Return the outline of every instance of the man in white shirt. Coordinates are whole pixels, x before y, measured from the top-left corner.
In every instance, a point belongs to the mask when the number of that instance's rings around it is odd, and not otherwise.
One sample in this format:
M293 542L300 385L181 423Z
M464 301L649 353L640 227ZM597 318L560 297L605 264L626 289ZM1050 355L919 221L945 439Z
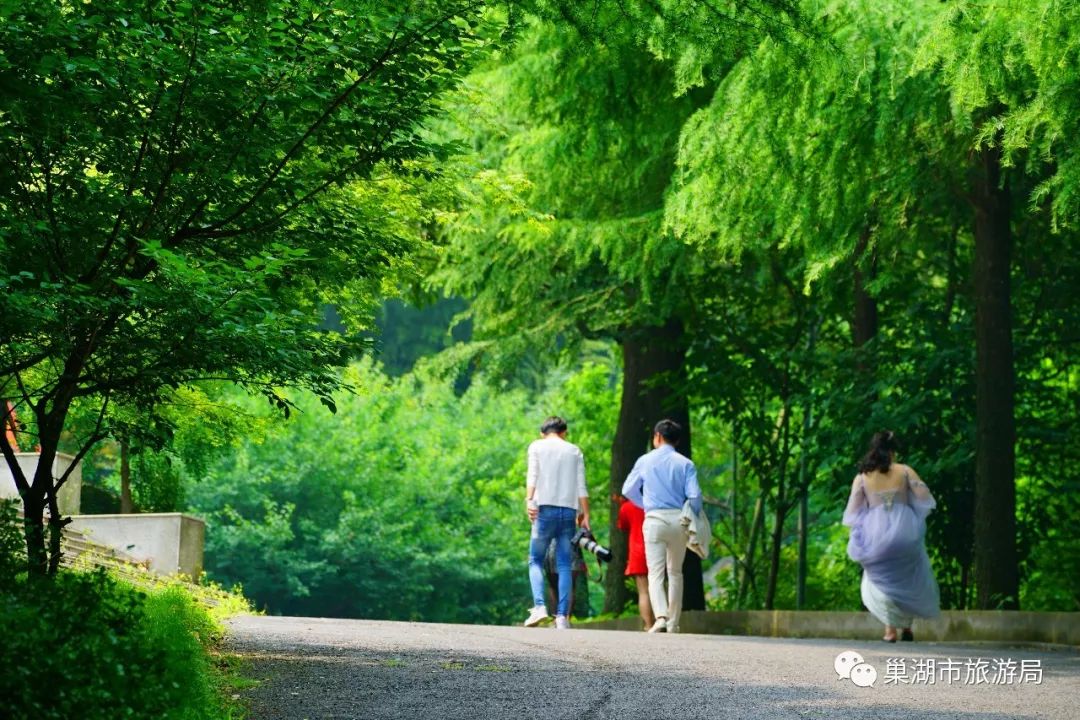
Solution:
M578 447L566 441L567 427L565 420L554 416L546 419L541 427L541 439L532 442L528 449L528 468L526 482L527 514L532 524L529 557L529 573L534 605L524 626L531 627L551 621L545 603L543 562L545 553L553 538L556 542L556 564L558 572L558 602L555 620L557 629L569 629L569 599L572 586L572 559L570 542L577 525L589 528L589 507L582 452Z

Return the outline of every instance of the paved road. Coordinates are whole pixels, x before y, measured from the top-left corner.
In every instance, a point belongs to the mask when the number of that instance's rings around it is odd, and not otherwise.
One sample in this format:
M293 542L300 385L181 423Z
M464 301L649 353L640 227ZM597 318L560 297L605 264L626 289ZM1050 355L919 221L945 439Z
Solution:
M616 631L538 629L275 617L241 617L232 621L231 643L236 651L252 659L252 672L262 683L250 692L253 720L302 720L407 718L413 720L532 718L539 720L585 719L798 718L855 718L873 720L928 717L973 720L1036 718L1075 720L1080 717L1080 653L1074 649L1039 649L981 645L914 644L687 635L654 636ZM857 651L879 674L874 687L862 687L838 678L833 661L843 651ZM1003 659L1039 665L1043 683L998 683ZM905 657L904 671L894 662L893 674L919 683L885 683L889 657ZM969 657L974 680L979 674L978 657L989 661L985 684L964 683ZM948 659L960 663L960 679L948 684L940 668ZM924 684L926 663L917 677L916 661L936 660L935 685Z

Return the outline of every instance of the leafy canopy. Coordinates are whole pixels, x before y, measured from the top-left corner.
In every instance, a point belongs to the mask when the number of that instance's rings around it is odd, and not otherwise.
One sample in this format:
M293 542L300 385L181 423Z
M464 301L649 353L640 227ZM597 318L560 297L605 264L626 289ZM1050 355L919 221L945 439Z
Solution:
M0 333L6 340L0 368L4 391L32 409L38 433L55 432L78 397L151 408L172 388L203 378L226 378L262 390L287 409L276 388L288 384L313 390L332 408L335 371L364 346L361 332L375 295L421 237L413 206L400 200L410 177L423 173L430 148L416 132L435 100L496 38L502 23L476 2L418 2L404 12L385 2L268 0L242 10L231 2L4 3L0 20L0 144L6 156L0 174L0 289L6 298ZM341 306L348 333L326 333L317 328L324 302Z

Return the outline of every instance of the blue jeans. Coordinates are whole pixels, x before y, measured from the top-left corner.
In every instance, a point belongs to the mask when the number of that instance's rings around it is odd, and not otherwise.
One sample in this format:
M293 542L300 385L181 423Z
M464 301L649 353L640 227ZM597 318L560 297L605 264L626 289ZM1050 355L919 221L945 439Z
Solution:
M558 573L558 602L556 614L565 616L569 615L569 598L572 586L572 558L570 541L575 531L577 511L573 508L545 505L541 505L537 519L533 524L529 552L529 576L533 596L534 606L546 606L543 565L545 553L552 539L556 539L556 565Z

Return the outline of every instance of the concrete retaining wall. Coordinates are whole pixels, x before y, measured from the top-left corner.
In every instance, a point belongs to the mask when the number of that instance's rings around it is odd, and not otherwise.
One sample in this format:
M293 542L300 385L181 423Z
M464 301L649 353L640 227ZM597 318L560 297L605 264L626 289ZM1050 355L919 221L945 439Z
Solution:
M163 575L181 573L197 579L202 572L205 524L201 519L180 513L148 513L138 514L81 515L72 517L71 527L98 543L112 547L139 560L149 561L150 570Z
M683 632L691 633L808 638L853 639L873 639L882 635L883 627L867 612L777 611L688 611L683 613L680 623ZM1080 613L1027 612L1017 611L963 611L949 610L932 620L916 620L913 630L920 641L981 641L1051 643L1080 646ZM579 624L590 629L642 630L638 616Z
M57 500L61 515L74 515L80 513L81 495L81 466L77 466L58 493ZM0 498L12 498L16 499L20 497L12 474L6 463L0 461ZM28 482L31 482L36 471L40 454L21 452L16 454L20 466ZM70 466L75 457L62 453L57 453L53 463L52 472L54 478L60 477Z

